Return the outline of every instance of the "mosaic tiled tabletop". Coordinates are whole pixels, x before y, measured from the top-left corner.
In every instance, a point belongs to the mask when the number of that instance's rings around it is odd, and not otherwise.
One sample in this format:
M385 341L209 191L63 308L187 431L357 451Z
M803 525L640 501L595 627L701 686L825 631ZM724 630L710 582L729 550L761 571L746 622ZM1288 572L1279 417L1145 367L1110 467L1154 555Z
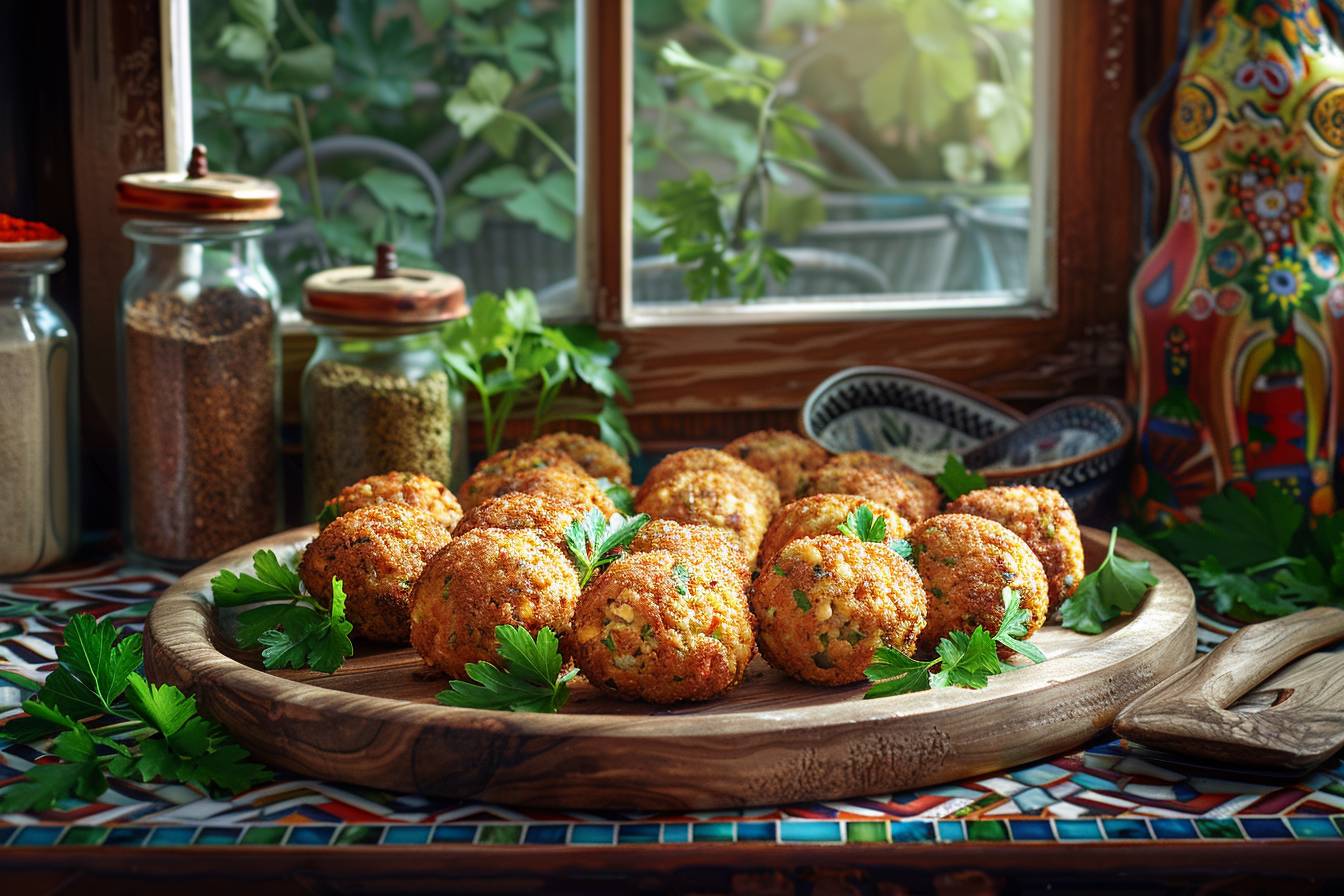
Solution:
M614 847L661 844L701 844L727 851L744 844L945 844L1030 842L1037 845L1148 841L1191 844L1234 841L1331 841L1344 850L1344 763L1338 755L1317 772L1292 780L1265 780L1245 772L1192 768L1106 736L1083 749L1046 761L948 785L842 801L679 815L539 811L376 791L286 775L230 800L215 799L185 786L117 782L95 803L67 800L46 813L0 815L0 857L5 847L165 847L222 846L321 847L442 845ZM107 562L0 584L0 722L20 712L18 706L52 668L63 625L72 613L88 611L138 630L153 600L172 580L172 575ZM38 747L0 742L0 792L46 756ZM1214 620L1201 617L1200 640L1204 650L1227 633Z

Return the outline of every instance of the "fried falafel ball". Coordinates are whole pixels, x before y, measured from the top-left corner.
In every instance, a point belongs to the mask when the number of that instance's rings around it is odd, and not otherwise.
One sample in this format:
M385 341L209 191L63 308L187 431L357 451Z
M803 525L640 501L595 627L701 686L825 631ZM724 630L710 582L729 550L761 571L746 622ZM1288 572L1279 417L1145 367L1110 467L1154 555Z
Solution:
M310 593L329 607L332 598L332 577L341 579L346 597L346 613L355 635L376 642L404 644L409 640L412 592L427 562L452 539L448 529L426 510L397 503L379 503L345 513L330 523L306 548L299 566L299 576Z
M710 471L720 473L739 480L752 488L773 496L778 503L778 490L772 479L739 459L717 449L695 448L670 454L652 468L636 496L636 504L648 492L653 490L666 480L686 471Z
M656 703L708 700L740 685L754 652L753 622L738 574L710 557L694 561L668 550L627 554L610 565L580 596L574 622L574 659L593 686L622 697Z
M318 523L322 529L340 515L363 507L381 503L398 503L426 510L451 532L463 515L463 510L455 497L445 485L423 474L396 471L367 477L342 489L340 493L326 501Z
M682 523L668 519L657 519L649 522L640 529L628 548L628 553L642 553L664 550L696 562L705 556L720 562L739 573L745 588L751 581L751 571L743 554L740 541L731 530L707 525Z
M856 451L839 454L830 459L816 475L844 469L876 471L899 479L919 497L920 519L937 514L942 502L942 492L933 481L915 471L900 459L868 451Z
M507 449L497 452L479 464L458 490L458 498L465 512L500 493L501 486L517 474L531 470L555 467L582 474L584 470L570 456L560 451L523 446L516 449Z
M464 678L467 663L486 660L502 668L495 628L501 624L519 625L534 634L547 625L560 637L562 650L567 650L579 588L577 574L564 554L535 530L475 529L454 540L429 562L415 587L410 632L411 645L427 664L455 678Z
M765 570L785 545L800 538L840 534L839 527L854 512L866 504L875 515L885 519L887 538L903 538L910 531L911 523L883 503L858 495L822 494L799 499L783 506L774 515L763 539L758 556L759 569Z
M584 516L589 507L545 495L537 495L520 492L511 492L485 501L468 511L454 529L454 537L460 537L469 531L488 528L515 530L533 530L566 554L567 549L564 531L569 523Z
M1004 615L1003 589L1009 586L1019 594L1020 606L1031 614L1026 639L1045 623L1048 606L1048 583L1042 564L1024 540L997 522L968 514L956 513L934 516L915 527L907 538L928 598L927 624L919 639L919 651L930 654L942 638L955 629L970 634L978 624L992 634L998 630Z
M618 510L599 482L581 470L574 471L559 467L547 467L523 471L505 479L499 484L496 496L518 493L546 496L578 506L598 509L607 517Z
M825 465L829 467L838 467L872 469L890 473L905 473L914 472L913 468L898 458L870 451L859 450L839 453L829 459Z
M723 447L724 452L740 459L773 479L778 489L782 503L806 494L810 473L827 462L828 452L815 442L794 432L778 430L760 430L737 438Z
M769 664L801 681L821 685L841 685L861 681L877 647L890 646L910 656L925 622L926 597L915 568L885 545L837 535L825 535L792 541L778 553L771 568L758 575L751 592L751 606L758 622L758 646Z
M631 469L629 464L617 451L598 439L586 435L565 431L545 434L525 445L530 448L559 451L569 456L591 476L598 479L605 478L614 483L619 483L628 487L631 482Z
M811 495L834 494L858 495L883 504L911 523L917 523L932 514L927 498L901 474L889 473L873 469L854 467L832 467L828 465L815 472L811 482L810 491Z
M967 493L947 506L948 513L966 513L993 520L1003 525L1023 539L1040 560L1048 579L1049 613L1053 613L1063 601L1072 596L1085 573L1084 555L1078 523L1069 504L1057 490L1043 487L1021 485L992 487Z
M731 530L737 537L748 566L754 565L757 551L771 516L778 506L778 494L772 483L764 489L727 474L710 470L689 469L663 479L651 489L642 489L635 509L655 519L669 519L684 523L710 525Z

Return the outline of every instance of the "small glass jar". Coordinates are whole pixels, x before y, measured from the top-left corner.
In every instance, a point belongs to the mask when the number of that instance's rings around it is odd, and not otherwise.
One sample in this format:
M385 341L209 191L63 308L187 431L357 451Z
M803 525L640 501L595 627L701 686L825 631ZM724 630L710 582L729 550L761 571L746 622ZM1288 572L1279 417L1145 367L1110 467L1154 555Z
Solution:
M64 237L33 242L0 244L0 491L6 504L0 514L0 576L18 575L38 569L71 554L77 542L79 529L77 352L75 334L67 318L49 298L49 276L63 268Z
M192 154L196 175L165 174L129 175L119 185L120 206L132 216L122 229L135 245L133 265L123 281L117 328L120 381L124 535L129 552L143 560L172 567L195 564L273 532L278 526L281 501L279 474L280 355L279 288L264 259L260 242L278 216L279 189L265 180L205 173L202 149Z
M333 269L311 276L304 284L304 315L313 323L318 345L303 374L301 398L304 436L305 506L314 514L344 487L367 476L394 471L420 473L453 486L467 474L465 398L453 386L441 360L440 324L466 314L465 289L460 278L434 271L397 269L391 246L378 246L378 265Z

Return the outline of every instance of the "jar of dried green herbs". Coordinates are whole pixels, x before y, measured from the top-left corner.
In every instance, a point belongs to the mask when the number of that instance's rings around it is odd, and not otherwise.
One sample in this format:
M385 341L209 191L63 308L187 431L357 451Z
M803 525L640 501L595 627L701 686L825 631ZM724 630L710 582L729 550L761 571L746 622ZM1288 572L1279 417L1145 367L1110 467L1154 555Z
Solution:
M126 175L118 184L118 207L129 217L122 230L135 244L133 264L123 283L118 320L124 537L134 556L165 566L191 565L275 531L279 521L279 403L280 387L279 288L262 255L261 240L279 216L279 189L270 181L208 171L203 147L195 147L187 172L154 172Z
M343 487L369 475L393 471L420 473L451 485L467 474L465 404L462 394L454 389L440 359L439 325L466 314L465 289L459 277L435 271L399 268L391 245L379 245L376 265L333 269L313 275L304 284L304 315L313 323L318 345L302 376L302 399L306 506L314 513Z

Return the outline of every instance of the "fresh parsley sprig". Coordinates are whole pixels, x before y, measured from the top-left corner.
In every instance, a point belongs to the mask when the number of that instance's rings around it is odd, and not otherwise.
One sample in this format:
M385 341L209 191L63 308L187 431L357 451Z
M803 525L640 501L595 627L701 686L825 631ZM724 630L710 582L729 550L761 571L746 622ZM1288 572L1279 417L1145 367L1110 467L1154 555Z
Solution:
M1312 517L1295 497L1274 484L1262 483L1249 494L1232 485L1200 502L1200 519L1145 533L1125 532L1127 536L1151 548L1182 568L1198 592L1217 611L1245 621L1281 616L1315 606L1344 606L1344 511Z
M436 699L443 705L467 708L533 712L558 712L567 702L569 695L568 683L578 674L577 668L561 674L563 663L556 634L548 627L541 628L535 638L523 627L501 624L495 628L499 652L506 665L503 670L486 661L468 663L465 670L472 681L454 680L447 689L438 693Z
M28 716L14 719L0 729L0 737L22 744L53 737L50 750L61 762L31 766L20 781L7 787L0 797L0 812L44 811L69 796L96 801L108 787L108 777L146 781L161 780L192 785L204 791L237 793L271 778L272 773L257 763L217 724L198 715L196 701L173 686L151 684L137 671L144 663L141 635L120 633L112 622L83 613L73 616L64 631L65 644L57 650L58 665L36 695L21 704Z
M988 481L984 476L969 471L957 455L948 452L945 461L943 471L935 477L935 482L943 492L948 501L953 501L967 493L987 487Z
M1015 590L1005 587L1003 591L1004 615L996 633L992 636L978 624L970 634L956 630L940 640L936 648L937 657L927 661L916 660L893 648L879 647L864 674L873 682L864 698L875 698L953 686L974 689L986 687L989 677L1010 668L1000 660L997 649L1000 644L1038 664L1046 659L1040 649L1021 639L1026 636L1030 613L1020 606L1020 597Z
M599 485L618 511L629 518L635 514L634 497L630 489L620 482L603 477L597 479Z
M582 519L572 521L565 529L566 543L579 574L580 587L586 586L599 569L617 559L619 549L628 546L650 518L647 514L639 514L629 518L619 513L613 514L609 519L594 507Z
M885 543L888 548L908 561L912 559L912 548L907 540L896 538L887 538L887 523L885 517L875 514L871 507L865 504L850 513L838 527L840 533L864 542L877 543Z
M1133 611L1151 587L1158 582L1147 561L1132 561L1115 555L1115 548L1118 532L1112 528L1106 557L1098 567L1082 579L1073 595L1064 602L1060 608L1061 620L1064 627L1087 634L1099 634L1111 620Z
M887 526L885 517L875 514L870 506L863 504L847 516L844 522L838 526L840 533L864 542L883 543L886 539Z
M272 550L260 550L253 555L254 575L223 570L210 581L216 606L225 607L265 604L239 614L235 639L238 646L245 649L261 647L264 668L308 668L329 674L334 673L354 651L350 636L353 626L345 616L345 596L341 579L332 579L333 599L327 608L305 591L295 569L280 562Z

